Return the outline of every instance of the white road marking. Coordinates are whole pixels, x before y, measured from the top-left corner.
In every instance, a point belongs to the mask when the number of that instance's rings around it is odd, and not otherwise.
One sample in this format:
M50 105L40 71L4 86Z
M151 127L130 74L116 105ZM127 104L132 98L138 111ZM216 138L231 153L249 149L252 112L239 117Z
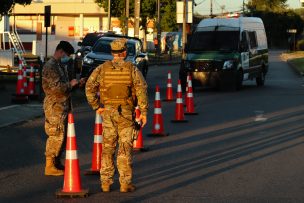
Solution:
M0 111L3 110L4 110L17 107L21 105L11 105L9 106L2 107L1 106Z

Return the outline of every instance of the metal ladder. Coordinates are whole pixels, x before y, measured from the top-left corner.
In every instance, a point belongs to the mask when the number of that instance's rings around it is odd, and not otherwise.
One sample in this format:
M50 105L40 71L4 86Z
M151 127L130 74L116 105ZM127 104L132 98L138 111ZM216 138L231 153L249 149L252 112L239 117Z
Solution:
M8 34L9 38L12 43L19 60L21 60L24 66L27 66L26 59L25 61L23 54L24 56L25 51L24 47L17 32L15 31L11 31L13 32L5 32Z

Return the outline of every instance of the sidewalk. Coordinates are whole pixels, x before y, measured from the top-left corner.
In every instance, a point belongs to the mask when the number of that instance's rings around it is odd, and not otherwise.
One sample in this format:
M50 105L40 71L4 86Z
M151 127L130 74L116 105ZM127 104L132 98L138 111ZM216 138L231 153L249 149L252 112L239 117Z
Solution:
M44 115L43 107L43 103L36 101L31 100L26 104L15 104L11 103L12 93L14 93L16 88L15 79L10 80L4 79L6 80L0 80L0 128L1 128L16 124L23 122L29 121L36 118ZM72 96L73 106L76 108L87 101L85 95L83 88L82 90L78 89L78 90L72 92Z
M0 128L6 127L11 125L16 124L34 119L43 115L43 109L42 104L26 104L22 105L13 105L2 107L0 109Z
M298 51L296 52L287 53L283 53L282 52L281 57L282 60L287 62L287 63L298 75L303 76L304 74L304 52L302 51Z
M179 53L173 53L171 58L170 60L170 56L167 54L162 54L159 56L155 56L155 54L153 53L149 53L149 65L163 65L180 64L181 62L181 54Z

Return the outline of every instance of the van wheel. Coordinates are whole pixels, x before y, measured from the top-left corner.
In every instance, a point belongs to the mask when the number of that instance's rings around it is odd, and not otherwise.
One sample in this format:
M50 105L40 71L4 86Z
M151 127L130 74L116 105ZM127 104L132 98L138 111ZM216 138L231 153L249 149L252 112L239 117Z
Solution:
M148 65L145 64L143 67L142 72L142 74L144 77L146 79L148 71Z
M256 79L256 82L257 86L264 86L265 80L265 75L264 71L261 71L259 75Z
M242 88L243 80L243 73L242 69L240 69L237 71L236 78L236 90L240 90Z
M181 81L181 85L182 91L185 91L187 83L186 78L187 80L187 73L181 72L180 73L179 78Z

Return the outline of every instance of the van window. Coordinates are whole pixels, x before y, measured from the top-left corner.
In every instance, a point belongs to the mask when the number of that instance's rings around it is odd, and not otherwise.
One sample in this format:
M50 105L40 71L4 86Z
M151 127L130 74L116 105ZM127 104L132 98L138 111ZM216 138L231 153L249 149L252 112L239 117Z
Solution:
M249 48L248 45L247 35L246 31L243 31L242 33L242 37L240 47L242 52L247 52Z
M198 31L194 33L191 42L190 41L189 51L197 52L204 51L218 51L231 52L236 51L238 50L239 40L239 31L218 31L214 29L212 30L214 31Z
M116 38L110 39L105 39L101 38L101 39L97 41L92 49L93 52L105 53L106 54L111 54L111 42ZM135 45L132 43L127 42L127 55L130 56L134 56L135 52Z
M248 32L250 43L250 47L253 48L257 48L257 44L256 33L255 31L250 31L252 32Z

